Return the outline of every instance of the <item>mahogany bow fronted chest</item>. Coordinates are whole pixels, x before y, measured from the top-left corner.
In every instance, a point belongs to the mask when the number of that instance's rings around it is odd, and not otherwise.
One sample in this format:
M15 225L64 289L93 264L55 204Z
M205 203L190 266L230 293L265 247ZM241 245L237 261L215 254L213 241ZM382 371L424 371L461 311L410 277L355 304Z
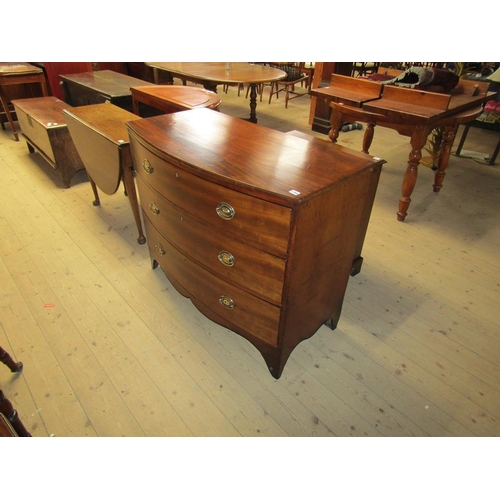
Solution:
M318 139L310 140L273 130L208 109L199 109L133 121L127 124L151 259L153 268L159 265L175 288L192 302L205 316L243 336L261 352L273 377L279 378L290 353L303 340L311 336L325 323L334 330L339 319L346 287L354 262L359 262L361 249L383 160Z

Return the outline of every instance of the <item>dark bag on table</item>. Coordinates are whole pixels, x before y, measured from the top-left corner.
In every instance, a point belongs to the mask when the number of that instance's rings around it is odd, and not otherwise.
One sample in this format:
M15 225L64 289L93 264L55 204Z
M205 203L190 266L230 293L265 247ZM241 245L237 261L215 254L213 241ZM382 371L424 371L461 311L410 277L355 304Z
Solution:
M454 73L445 69L422 67L411 67L396 77L392 77L381 74L372 74L369 79L380 82L385 85L392 85L431 92L444 93L448 94L459 83L459 77Z

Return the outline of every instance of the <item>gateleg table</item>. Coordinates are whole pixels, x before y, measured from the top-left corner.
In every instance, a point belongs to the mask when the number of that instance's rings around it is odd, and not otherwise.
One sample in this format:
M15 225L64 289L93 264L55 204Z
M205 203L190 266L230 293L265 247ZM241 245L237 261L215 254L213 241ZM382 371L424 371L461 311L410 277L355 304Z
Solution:
M95 196L94 205L100 205L97 187L107 194L112 195L117 191L121 181L123 181L137 227L139 235L137 240L139 244L144 244L146 240L143 232L133 172L133 167L130 149L129 139L126 122L138 119L136 115L110 103L103 103L67 109L63 111L70 134L87 172Z

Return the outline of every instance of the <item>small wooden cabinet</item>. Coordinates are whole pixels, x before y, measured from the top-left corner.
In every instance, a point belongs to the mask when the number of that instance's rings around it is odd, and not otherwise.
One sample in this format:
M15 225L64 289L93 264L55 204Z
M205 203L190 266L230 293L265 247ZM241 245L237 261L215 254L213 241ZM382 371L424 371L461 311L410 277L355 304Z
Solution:
M186 297L207 317L245 337L261 352L273 377L279 378L290 353L303 340L311 336L326 322L334 330L340 316L344 294L352 267L363 240L380 171L383 161L318 139L312 141L275 131L209 109L199 109L128 122L130 142L153 269L159 265L179 292Z
M69 105L53 96L22 99L12 101L17 115L22 134L26 140L30 153L38 152L51 166L55 170L59 170L64 187L69 188L73 177L75 173L85 168L76 149L68 129L63 111L73 109Z

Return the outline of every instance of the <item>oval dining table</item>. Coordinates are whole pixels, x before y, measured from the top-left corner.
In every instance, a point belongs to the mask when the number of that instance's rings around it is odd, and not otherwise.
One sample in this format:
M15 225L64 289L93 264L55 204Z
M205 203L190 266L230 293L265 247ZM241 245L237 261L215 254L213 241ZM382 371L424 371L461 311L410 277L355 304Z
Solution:
M250 84L250 122L257 123L256 111L257 103L257 86L263 83L268 83L280 80L287 76L285 72L273 67L257 64L241 62L148 62L145 64L153 69L155 83L159 82L158 73L160 71L166 74L167 82L172 84L174 77L203 85L205 89L216 92L218 85Z

